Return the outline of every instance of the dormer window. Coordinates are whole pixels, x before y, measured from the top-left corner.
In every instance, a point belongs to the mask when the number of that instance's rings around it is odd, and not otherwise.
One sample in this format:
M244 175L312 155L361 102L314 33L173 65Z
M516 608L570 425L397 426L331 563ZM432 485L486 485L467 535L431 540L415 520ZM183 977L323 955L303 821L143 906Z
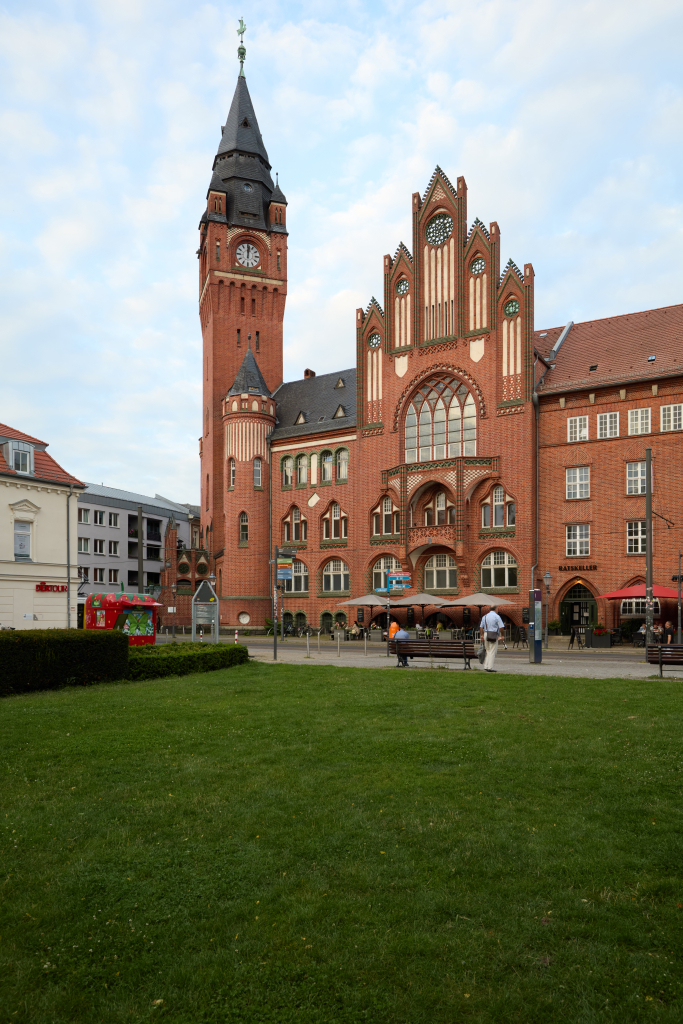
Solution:
M2 452L9 467L19 474L24 475L32 475L34 472L34 449L32 445L18 440L11 440L2 445Z

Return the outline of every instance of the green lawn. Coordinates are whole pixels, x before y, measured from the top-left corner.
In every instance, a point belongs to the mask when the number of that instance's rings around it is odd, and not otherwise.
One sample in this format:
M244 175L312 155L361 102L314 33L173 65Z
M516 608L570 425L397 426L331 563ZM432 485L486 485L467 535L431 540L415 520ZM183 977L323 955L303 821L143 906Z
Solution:
M615 1022L683 1020L681 961L683 923L680 683L670 680L583 680L414 671L249 665L199 676L47 692L0 701L1 792L0 1023L46 1024L144 1021L351 1024L358 1022Z

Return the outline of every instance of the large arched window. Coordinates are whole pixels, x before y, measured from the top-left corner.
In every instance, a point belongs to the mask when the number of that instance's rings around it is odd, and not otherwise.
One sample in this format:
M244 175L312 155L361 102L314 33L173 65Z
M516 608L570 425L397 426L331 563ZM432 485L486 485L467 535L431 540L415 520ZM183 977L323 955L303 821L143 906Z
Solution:
M485 557L482 563L481 574L481 586L488 589L517 587L517 561L511 554L501 550L495 550Z
M341 559L333 559L324 566L323 573L323 591L348 591L350 587L349 568Z
M413 398L406 414L405 427L405 462L428 461L476 454L476 407L474 398L465 385L452 378L448 379L433 379L423 384Z
M402 567L400 562L392 556L386 556L377 560L373 567L373 590L386 589L387 585L386 574L393 571L401 571Z

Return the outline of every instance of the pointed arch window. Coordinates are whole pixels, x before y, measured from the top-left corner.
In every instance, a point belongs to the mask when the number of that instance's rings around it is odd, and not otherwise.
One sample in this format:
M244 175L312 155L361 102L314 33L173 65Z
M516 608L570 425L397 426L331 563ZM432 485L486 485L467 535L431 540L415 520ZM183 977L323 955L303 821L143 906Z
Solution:
M283 522L283 537L285 543L294 542L307 542L307 520L302 516L299 508L294 506Z
M420 461L429 461L455 457L476 455L476 439L477 431L476 408L474 397L465 385L454 379L435 379L424 383L411 401L406 413L405 426L405 461L409 463Z

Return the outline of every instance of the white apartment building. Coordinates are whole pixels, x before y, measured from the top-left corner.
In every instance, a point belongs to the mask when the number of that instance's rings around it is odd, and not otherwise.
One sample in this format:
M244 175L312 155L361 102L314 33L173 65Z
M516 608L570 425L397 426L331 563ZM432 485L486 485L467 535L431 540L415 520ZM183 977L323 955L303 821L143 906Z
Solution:
M5 425L0 424L0 557L0 628L24 629L77 626L77 501L85 485L63 469L46 451L48 444Z

